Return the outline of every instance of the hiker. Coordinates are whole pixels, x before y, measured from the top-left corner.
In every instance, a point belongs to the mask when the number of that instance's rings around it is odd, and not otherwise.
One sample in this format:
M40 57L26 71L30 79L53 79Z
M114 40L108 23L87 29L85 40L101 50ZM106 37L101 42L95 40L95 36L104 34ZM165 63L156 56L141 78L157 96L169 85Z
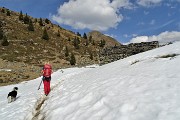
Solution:
M45 62L44 66L41 72L43 77L42 80L43 80L44 88L44 92L46 96L48 95L50 91L50 87L51 75L53 71L52 72L52 68L50 64L48 63L50 62Z

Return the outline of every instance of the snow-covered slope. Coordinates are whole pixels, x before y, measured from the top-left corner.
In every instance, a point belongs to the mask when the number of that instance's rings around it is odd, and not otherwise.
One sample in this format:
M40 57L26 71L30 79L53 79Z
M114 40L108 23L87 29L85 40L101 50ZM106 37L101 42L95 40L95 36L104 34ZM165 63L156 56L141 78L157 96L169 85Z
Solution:
M63 120L180 120L180 68L180 42L176 42L176 43L139 54L99 67L93 68L82 68L66 69L62 74L60 70L53 74L52 78L52 90L48 97L43 97L43 87L38 92L37 88L40 81L40 78L27 82L22 83L17 85L19 88L19 98L13 103L8 104L6 98L8 93L15 85L8 86L0 87L0 118L3 120L21 120L28 119ZM42 104L41 108L37 106Z

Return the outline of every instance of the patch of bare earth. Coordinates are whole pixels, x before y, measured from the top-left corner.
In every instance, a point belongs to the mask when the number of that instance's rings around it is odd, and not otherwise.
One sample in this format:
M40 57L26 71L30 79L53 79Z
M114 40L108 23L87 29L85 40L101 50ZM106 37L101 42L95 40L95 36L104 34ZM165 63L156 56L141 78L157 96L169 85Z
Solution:
M0 86L8 85L11 84L15 84L20 82L34 79L40 76L40 72L41 68L37 66L29 65L22 62L11 62L0 59Z

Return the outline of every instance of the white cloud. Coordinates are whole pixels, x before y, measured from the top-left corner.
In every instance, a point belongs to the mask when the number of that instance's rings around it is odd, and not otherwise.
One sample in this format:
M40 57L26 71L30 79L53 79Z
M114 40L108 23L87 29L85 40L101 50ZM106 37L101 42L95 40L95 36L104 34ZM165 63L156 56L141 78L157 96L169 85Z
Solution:
M137 43L144 42L148 42L148 36L138 36L136 37L131 39L130 42L131 43Z
M155 5L156 5L162 2L162 0L137 0L137 4L138 4L145 7L149 7Z
M124 34L123 37L128 38L129 37L128 34Z
M52 15L52 19L57 22L61 24L63 24L71 26L76 29L83 29L87 28L91 30L97 30L104 31L109 29L110 28L116 28L117 25L123 20L123 16L119 13L119 9L122 8L129 8L132 6L131 5L128 0L113 0L111 3L110 0L71 0L68 2L66 2L58 8L58 12L56 15Z
M144 22L141 22L137 23L137 25L145 25L145 23Z
M124 34L123 37L128 38L139 36L137 34L127 35L129 34Z
M168 21L160 26L158 26L154 29L159 29L167 26L174 22L176 20L171 20L169 21Z
M108 35L110 34L108 34L104 34L107 36L111 37L115 39L117 36L113 34Z
M172 16L171 13L168 13L168 17Z
M159 41L161 43L165 43L177 41L180 41L180 32L176 31L169 32L167 31L165 32L164 32L156 36L155 35L151 36L138 36L134 38L133 37L130 41L130 43L135 43L146 42L155 41Z
M139 36L136 34L132 34L133 37Z
M155 19L151 20L150 25L154 25L155 24L155 20L153 20Z
M131 17L129 16L123 16L123 19L126 20L131 20Z
M133 4L128 1L130 0L112 0L112 3L111 4L115 9L120 8L124 8L131 9L133 5Z
M144 14L147 15L150 13L148 11L144 11Z

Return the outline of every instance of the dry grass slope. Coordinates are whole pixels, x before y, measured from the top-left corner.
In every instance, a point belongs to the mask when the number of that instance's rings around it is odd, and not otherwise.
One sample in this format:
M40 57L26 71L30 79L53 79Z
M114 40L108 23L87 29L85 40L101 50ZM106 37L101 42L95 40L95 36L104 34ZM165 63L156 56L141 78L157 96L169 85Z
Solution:
M89 43L87 47L86 42L87 40L82 37L78 36L73 32L63 28L58 25L54 24L50 21L46 23L44 18L42 27L39 23L40 19L39 18L35 18L28 16L32 21L34 27L34 31L28 31L28 24L26 24L21 20L19 18L20 13L9 10L11 15L9 17L6 13L8 9L6 8L0 8L0 22L2 27L3 33L7 38L9 42L9 46L2 46L0 43L0 60L1 64L0 69L0 85L11 83L16 83L21 81L28 80L38 77L39 73L44 61L49 60L55 70L60 68L71 67L70 60L70 54L73 53L76 59L76 66L82 66L92 64L98 64L99 58L98 59L99 50L103 48L99 46L99 41L98 37L93 37L95 44ZM117 41L110 39L105 39L108 45L116 45L113 43L118 43ZM48 34L49 40L42 39L44 29L46 29ZM74 38L79 39L79 49L74 48ZM66 45L68 49L69 56L65 56L66 50ZM2 71L2 69L11 69L11 72L7 71ZM22 15L25 17L25 14ZM94 36L93 34L90 35Z

